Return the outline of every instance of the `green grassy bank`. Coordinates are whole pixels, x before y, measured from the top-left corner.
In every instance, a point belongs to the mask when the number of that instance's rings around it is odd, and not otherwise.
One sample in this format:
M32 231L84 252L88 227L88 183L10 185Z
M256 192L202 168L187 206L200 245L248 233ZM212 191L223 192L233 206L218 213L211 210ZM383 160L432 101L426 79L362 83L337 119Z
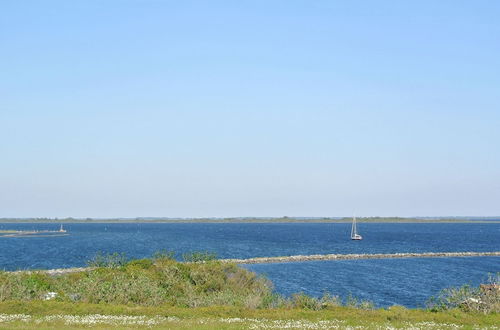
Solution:
M430 309L408 309L398 306L385 309L377 309L369 302L350 298L344 301L334 296L326 296L319 299L300 294L287 298L275 294L269 281L233 264L216 261L215 256L205 253L193 253L184 256L185 262L174 261L171 253L158 253L151 259L134 260L130 261L120 255L97 256L88 265L94 267L80 272L51 275L46 272L0 272L0 327L26 329L97 327L133 328L146 326L154 328L251 329L307 328L314 329L360 327L371 328L452 328L457 326L469 328L476 326L493 328L500 323L499 311L500 301L496 288L486 297L483 291L476 288L466 288L451 289L437 298Z

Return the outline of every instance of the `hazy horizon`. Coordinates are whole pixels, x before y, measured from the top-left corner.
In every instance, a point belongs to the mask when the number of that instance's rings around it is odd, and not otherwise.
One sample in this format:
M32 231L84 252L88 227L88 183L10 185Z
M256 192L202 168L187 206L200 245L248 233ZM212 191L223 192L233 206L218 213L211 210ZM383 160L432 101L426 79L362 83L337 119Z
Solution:
M0 3L0 140L0 218L43 217L104 218L154 216L178 218L223 217L252 215L264 217L350 215L364 216L489 216L500 213L500 8L500 2L486 1L347 1L242 1L188 1L176 2L119 0L101 1L7 1Z

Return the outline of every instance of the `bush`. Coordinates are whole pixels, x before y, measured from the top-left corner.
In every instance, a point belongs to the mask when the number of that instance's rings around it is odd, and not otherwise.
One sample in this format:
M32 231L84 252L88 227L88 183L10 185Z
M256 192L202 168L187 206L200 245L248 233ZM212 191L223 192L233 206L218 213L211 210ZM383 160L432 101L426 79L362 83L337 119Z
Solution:
M156 261L165 260L175 260L174 255L175 257L175 253L173 251L163 250L159 250L161 251L157 251L153 254L152 258L156 263Z
M127 304L149 306L157 306L167 304L182 307L192 307L218 305L258 308L262 305L265 297L271 294L271 287L268 281L247 270L232 264L217 262L200 262L180 263L172 259L172 254L163 253L154 259L145 259L128 261L122 254L103 255L98 253L88 264L94 267L87 271L50 276L43 272L33 273L0 273L0 301L9 300L19 300L24 301L50 299L71 302L118 304ZM204 261L213 259L211 254L196 253L190 260Z
M23 300L42 299L47 292L51 290L51 280L49 276L40 272L33 272L31 273L21 273L14 276L7 273L2 273L0 276L0 301L11 300Z
M197 252L193 252L187 253L182 255L184 261L187 262L205 262L212 261L216 259L216 254L214 253L209 252L205 251L195 251Z
M160 287L144 272L133 273L124 271L113 270L107 273L95 271L89 272L87 276L77 282L70 292L71 297L78 297L79 301L90 303L136 304L139 305L151 306L158 305L165 302L165 291Z
M311 297L302 293L298 293L300 294L293 294L291 299L291 303L293 307L303 309L316 310L320 310L322 306L320 301L317 299L313 297Z
M467 312L474 312L487 314L490 313L500 313L500 273L498 273L494 276L490 275L486 284L483 284L479 287L473 287L466 285L457 288L455 287L445 289L440 292L437 297L431 297L427 303L428 310L437 311L447 310L457 308Z
M337 307L342 305L340 298L337 296L332 296L327 293L322 296L324 297L319 298L311 297L302 293L292 295L291 300L290 298L289 304L291 307L303 309L316 310L320 310L333 307Z
M104 254L102 252L98 252L92 259L87 261L87 265L90 267L116 268L124 266L128 261L128 260L124 253Z
M128 262L125 266L128 268L133 269L131 268L150 269L153 265L153 261L150 259L139 259L137 260L133 260Z
M371 310L375 308L374 304L372 301L366 300L361 300L349 294L349 295L346 300L345 305L345 306L355 308L366 310Z
M323 296L320 300L322 308L337 307L342 305L342 301L341 301L340 297L336 296L332 296L327 293L323 295Z
M275 293L271 293L269 294L264 296L262 300L260 308L277 308L286 307L290 304L288 304L288 300L283 297L282 295Z

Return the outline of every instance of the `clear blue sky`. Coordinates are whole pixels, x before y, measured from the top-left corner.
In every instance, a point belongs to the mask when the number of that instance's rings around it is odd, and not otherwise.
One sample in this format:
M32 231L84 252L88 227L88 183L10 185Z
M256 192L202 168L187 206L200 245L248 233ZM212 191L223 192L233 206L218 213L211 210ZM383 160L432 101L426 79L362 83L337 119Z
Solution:
M158 216L179 217L232 216L349 216L354 212L359 216L500 215L500 1L396 1L124 1L32 1L2 0L0 4L0 217L113 217Z

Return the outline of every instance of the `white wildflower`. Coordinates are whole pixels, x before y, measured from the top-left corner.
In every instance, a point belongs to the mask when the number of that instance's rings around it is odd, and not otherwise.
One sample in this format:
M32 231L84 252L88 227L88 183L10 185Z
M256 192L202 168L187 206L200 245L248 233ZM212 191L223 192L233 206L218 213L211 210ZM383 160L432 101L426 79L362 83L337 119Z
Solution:
M18 321L28 322L31 320L31 316L30 315L22 314L0 314L0 323L5 323L9 322Z
M49 300L53 299L58 296L57 292L47 292L43 297L44 300Z

